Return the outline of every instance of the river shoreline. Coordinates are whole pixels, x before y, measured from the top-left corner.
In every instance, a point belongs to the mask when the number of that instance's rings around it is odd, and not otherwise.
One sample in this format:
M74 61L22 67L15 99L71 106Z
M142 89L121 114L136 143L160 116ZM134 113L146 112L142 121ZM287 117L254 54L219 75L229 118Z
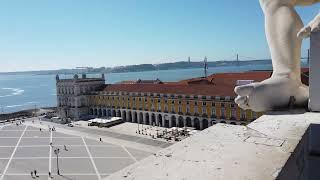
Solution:
M0 114L0 120L14 119L15 118L31 117L35 115L35 111L37 115L48 112L54 112L56 111L56 107L39 107L41 108L34 109L30 109L22 110L14 112Z

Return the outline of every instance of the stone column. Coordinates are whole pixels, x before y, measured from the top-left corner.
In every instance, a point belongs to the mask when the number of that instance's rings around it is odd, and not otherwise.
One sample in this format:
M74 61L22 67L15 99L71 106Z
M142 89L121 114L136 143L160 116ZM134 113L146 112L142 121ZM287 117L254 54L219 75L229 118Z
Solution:
M201 119L199 120L200 126L200 130L203 130L203 119Z
M143 113L143 124L146 124L146 113Z
M162 127L165 127L165 119L163 115L162 118Z
M155 114L156 124L156 126L159 126L159 119L158 114Z
M140 125L142 121L140 116L140 112L137 112L137 116L138 122Z
M195 127L194 119L191 119L191 126L194 127Z
M186 118L184 118L183 121L184 128L185 127L187 126Z
M128 111L127 110L126 115L127 122L131 122L130 116L130 112Z
M309 107L310 111L320 111L320 82L319 84L320 73L320 31L316 32L311 33L310 40L310 46L311 60L309 63L309 68L310 66L309 73Z
M121 116L122 120L126 121L123 119L124 115L123 111L119 111L121 112Z
M132 112L132 122L136 122L137 120L134 112Z
M153 114L149 113L149 125L152 126L152 119L151 115Z
M169 122L169 128L173 127L172 126L172 119L170 117Z

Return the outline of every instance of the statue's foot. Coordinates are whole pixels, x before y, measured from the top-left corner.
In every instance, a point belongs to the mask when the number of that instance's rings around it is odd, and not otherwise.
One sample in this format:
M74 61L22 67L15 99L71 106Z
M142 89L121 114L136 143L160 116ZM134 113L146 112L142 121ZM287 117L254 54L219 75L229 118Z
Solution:
M235 91L238 96L235 100L239 107L243 109L250 109L256 112L260 112L272 110L280 108L285 108L289 106L290 101L291 97L294 97L293 105L298 106L306 106L308 101L309 94L308 87L304 85L299 81L290 78L285 76L284 77L280 76L272 76L272 77L261 82L249 84L248 85L238 86L235 89Z

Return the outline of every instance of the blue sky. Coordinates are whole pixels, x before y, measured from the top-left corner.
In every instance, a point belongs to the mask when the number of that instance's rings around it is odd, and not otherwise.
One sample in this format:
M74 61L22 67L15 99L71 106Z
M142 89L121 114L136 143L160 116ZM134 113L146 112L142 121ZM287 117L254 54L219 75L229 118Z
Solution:
M20 0L0 0L0 71L13 71L66 68L73 68L79 66L108 67L132 64L170 62L178 60L186 60L189 55L193 61L199 61L206 55L210 61L232 58L237 53L243 56L259 58L269 58L269 53L265 38L263 16L258 0L134 0ZM312 7L297 8L305 23L309 21L319 12L320 6L316 5ZM303 48L303 53L308 47L308 42L306 41Z

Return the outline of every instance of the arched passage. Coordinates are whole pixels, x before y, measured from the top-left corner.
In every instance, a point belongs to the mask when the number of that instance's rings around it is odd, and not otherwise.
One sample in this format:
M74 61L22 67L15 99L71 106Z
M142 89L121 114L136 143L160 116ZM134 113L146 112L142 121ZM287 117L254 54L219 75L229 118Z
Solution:
M111 110L109 108L107 111L107 116L110 117L111 117Z
M158 126L162 127L163 126L162 123L162 115L160 113L158 116L159 123Z
M102 115L102 110L100 108L98 111L98 116L101 117Z
M200 129L200 122L198 118L195 118L194 121L194 128L198 130Z
M168 128L169 126L169 119L168 115L164 115L163 119L164 117L164 127Z
M128 111L128 122L132 122L132 112L130 111Z
M154 113L152 113L151 116L151 125L155 126L156 124L156 118Z
M90 107L89 113L90 115L94 115L93 112L94 114L94 110L91 108Z
M145 119L146 117L145 121L148 126L150 124L150 120L149 115L148 113L145 113Z
M123 121L126 121L126 111L122 111L122 117L121 117Z
M138 119L137 113L138 112L134 111L132 117L133 115L132 119L133 117L133 122L135 123L139 122L138 121L137 117Z
M98 114L97 109L94 109L94 115L97 116Z
M175 116L171 116L171 125L172 127L176 127L177 126L176 117Z
M107 114L106 109L103 109L103 115L104 117L108 115Z
M178 119L178 127L184 127L184 123L183 122L184 120L182 116L179 116Z
M216 124L216 121L215 120L211 120L211 126Z
M203 129L204 129L208 128L209 124L207 119L203 119Z
M121 117L121 111L119 110L117 110L116 117Z
M139 114L139 119L137 119L141 121L139 122L138 123L142 124L143 122L143 113L141 111Z
M188 127L192 127L192 124L191 119L192 118L188 117L186 119L186 126Z
M116 111L114 110L112 110L112 116L115 117L116 115Z

